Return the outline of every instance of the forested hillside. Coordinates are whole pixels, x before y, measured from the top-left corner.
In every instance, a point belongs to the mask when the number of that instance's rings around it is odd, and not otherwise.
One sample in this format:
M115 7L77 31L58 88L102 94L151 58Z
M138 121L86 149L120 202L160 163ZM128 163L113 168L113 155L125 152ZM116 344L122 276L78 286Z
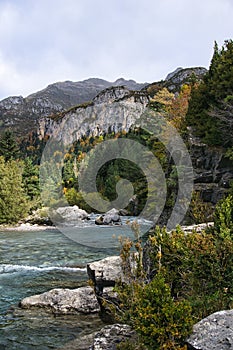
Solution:
M179 70L169 75L167 80L151 84L146 87L140 92L128 92L119 88L109 88L91 103L75 107L69 111L54 115L44 120L51 120L50 129L38 130L39 136L35 133L29 133L27 137L16 138L10 128L3 133L0 138L1 173L0 208L0 223L14 223L31 211L41 206L39 184L39 169L40 159L45 145L50 136L48 131L55 125L71 115L76 118L76 113L84 113L89 105L100 103L100 99L112 99L111 94L123 93L122 97L118 98L120 102L128 98L132 106L136 103L147 103L147 107L157 115L161 115L176 128L192 154L193 145L189 142L193 136L198 137L199 142L207 144L208 150L215 154L211 156L216 158L216 153L221 155L219 163L214 163L213 167L221 167L216 171L217 180L211 180L214 185L208 188L210 174L206 174L206 166L203 167L203 175L199 165L196 182L200 183L204 173L205 179L193 195L193 199L186 219L190 222L206 221L211 220L211 213L217 200L208 199L207 192L220 186L223 190L216 192L215 198L219 199L232 191L232 165L231 161L233 157L232 145L233 127L233 42L229 39L220 50L215 42L214 52L208 72L201 68ZM158 159L166 176L167 192L165 211L161 219L161 224L165 224L169 212L175 203L178 187L176 169L162 143L153 135L140 128L130 127L131 122L127 121L125 130L123 124L118 129L109 127L100 133L89 130L87 135L82 135L64 155L64 160L62 186L62 194L58 190L58 184L52 182L48 192L57 194L57 203L47 203L47 205L63 205L62 196L67 200L70 205L77 205L91 212L93 210L85 202L79 188L77 177L80 162L84 159L87 153L97 144L107 140L125 138L135 140L147 147ZM137 214L143 209L148 193L145 177L137 166L124 160L120 159L111 161L104 165L97 177L97 188L103 197L111 201L116 198L116 184L119 179L124 177L131 181L138 199ZM10 169L12 169L13 176L9 176ZM60 159L55 153L53 157ZM213 168L209 164L209 172ZM103 125L108 121L102 120ZM132 214L128 205L127 210ZM99 131L102 125L98 124ZM198 159L193 160L198 163Z

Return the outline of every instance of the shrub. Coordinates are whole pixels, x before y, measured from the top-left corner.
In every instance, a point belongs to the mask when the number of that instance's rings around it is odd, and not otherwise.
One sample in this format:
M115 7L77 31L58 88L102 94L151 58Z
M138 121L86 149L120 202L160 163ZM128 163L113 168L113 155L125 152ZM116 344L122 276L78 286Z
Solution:
M229 196L219 202L216 207L214 218L214 229L217 234L221 237L224 238L228 238L226 237L233 239L233 195L229 195Z

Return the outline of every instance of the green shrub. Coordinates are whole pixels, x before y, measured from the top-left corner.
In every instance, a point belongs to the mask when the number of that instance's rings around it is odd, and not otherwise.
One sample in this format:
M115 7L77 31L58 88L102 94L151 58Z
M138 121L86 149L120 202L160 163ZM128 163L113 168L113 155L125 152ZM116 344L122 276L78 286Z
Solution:
M224 199L217 204L214 217L214 229L217 234L221 237L224 238L228 238L226 237L233 239L233 195L230 195Z
M147 349L155 350L158 349L183 349L180 345L182 340L189 334L192 328L193 321L192 321L190 304L184 300L179 301L174 299L171 294L170 286L165 281L165 279L162 273L158 273L150 283L146 284L142 284L135 282L120 289L118 289L119 296L124 299L124 308L127 305L121 320L131 325L137 332L140 336Z

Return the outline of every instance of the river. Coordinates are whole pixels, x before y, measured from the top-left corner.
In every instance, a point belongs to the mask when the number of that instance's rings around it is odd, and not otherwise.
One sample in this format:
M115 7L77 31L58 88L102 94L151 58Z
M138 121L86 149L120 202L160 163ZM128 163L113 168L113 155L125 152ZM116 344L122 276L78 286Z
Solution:
M117 238L113 238L113 232L117 236L123 233L130 235L127 226L104 228L94 225L91 221L82 231L85 237L85 243L90 238L88 246L70 239L58 230L30 231L25 232L13 231L0 232L0 350L6 349L15 350L40 350L57 349L76 338L101 328L104 324L97 315L92 316L76 315L54 315L41 310L22 310L17 304L25 297L44 292L54 288L76 288L87 283L86 263L101 259L107 256L119 253L119 244ZM93 240L93 231L99 241L104 243L97 246Z

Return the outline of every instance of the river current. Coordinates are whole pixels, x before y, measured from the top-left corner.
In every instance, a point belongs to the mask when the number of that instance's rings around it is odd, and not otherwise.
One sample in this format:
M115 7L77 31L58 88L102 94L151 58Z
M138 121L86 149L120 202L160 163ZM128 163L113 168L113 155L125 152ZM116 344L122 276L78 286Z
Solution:
M87 244L89 237L89 244L84 245L79 243L78 239L72 240L58 230L30 231L25 232L13 231L0 232L0 350L40 350L57 349L76 338L101 328L104 324L97 315L92 316L76 315L54 315L41 310L23 310L18 306L20 301L25 297L44 292L54 288L75 288L87 284L86 263L98 260L110 255L119 254L119 243L116 237L123 234L133 237L127 225L109 228L96 226L91 222L81 230ZM98 237L98 242L104 243L96 245L92 237Z

